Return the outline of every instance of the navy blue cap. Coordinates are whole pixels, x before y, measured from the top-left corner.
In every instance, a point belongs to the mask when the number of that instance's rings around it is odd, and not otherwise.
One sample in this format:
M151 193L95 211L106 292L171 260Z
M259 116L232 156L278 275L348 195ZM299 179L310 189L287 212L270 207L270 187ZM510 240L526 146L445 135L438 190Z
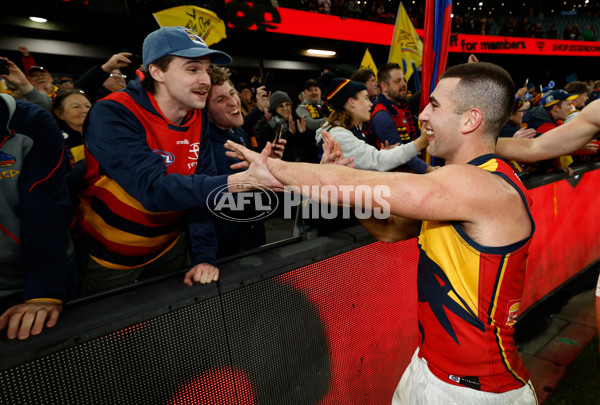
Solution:
M578 95L578 94L567 93L565 90L560 89L554 90L548 93L542 97L542 105L545 107L549 107L554 105L561 101L565 100L570 101L574 100Z
M220 64L229 64L233 61L229 55L223 52L209 49L205 42L193 30L183 27L163 27L147 35L143 44L143 63L146 70L149 65L164 56L171 55L187 58L196 58L206 56L210 58L211 63Z

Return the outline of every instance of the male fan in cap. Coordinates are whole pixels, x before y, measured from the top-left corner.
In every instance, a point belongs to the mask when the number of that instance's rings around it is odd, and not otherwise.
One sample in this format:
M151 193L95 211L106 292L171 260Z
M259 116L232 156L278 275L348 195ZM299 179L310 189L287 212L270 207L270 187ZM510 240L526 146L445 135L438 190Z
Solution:
M572 108L572 100L576 98L577 94L570 94L561 89L549 91L543 96L539 105L532 108L527 112L523 118L523 122L530 128L534 129L539 133L544 133L563 124ZM569 166L573 161L571 157L565 156L554 161L554 168L566 172L571 177L573 173ZM548 169L548 165L540 164L542 170Z
M567 117L571 109L572 101L578 95L572 95L561 89L562 90L553 90L544 95L539 105L530 109L523 119L523 122L527 123L529 128L534 128L539 133L543 133L562 124Z
M310 79L305 82L304 91L304 101L296 108L296 114L301 117L305 117L307 128L314 133L325 121L328 116L333 112L333 108L325 103L321 98L322 94L321 89L318 82L314 79Z
M48 95L50 98L54 98L59 89L53 82L53 78L50 74L47 69L39 66L32 66L28 71L28 78L31 83L36 88L43 93Z
M155 273L185 268L191 259L192 269L185 275L184 283L191 286L194 282L207 283L218 279L214 249L195 250L199 240L216 244L213 223L208 214L206 197L214 190L244 191L233 183L260 183L251 170L226 176L217 176L210 143L205 135L208 122L204 109L210 87L208 71L211 63L231 64L230 55L208 48L202 39L191 30L181 27L163 27L147 36L143 45L143 63L146 68L142 78L130 81L124 91L113 93L96 103L89 113L84 128L86 144L86 190L81 194L77 217L80 238L89 256L83 282L83 292L92 292L124 284ZM189 237L191 253L189 258L185 235Z

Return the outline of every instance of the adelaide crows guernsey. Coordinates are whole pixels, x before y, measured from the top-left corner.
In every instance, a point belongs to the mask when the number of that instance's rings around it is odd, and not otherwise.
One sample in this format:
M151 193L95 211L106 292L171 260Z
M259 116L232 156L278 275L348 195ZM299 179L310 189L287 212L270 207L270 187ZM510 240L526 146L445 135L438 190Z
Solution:
M432 373L445 382L489 392L504 392L521 387L528 382L529 376L521 361L513 338L524 282L529 247L534 226L529 208L531 201L524 186L508 165L495 155L489 154L475 159L469 163L498 175L518 191L528 211L532 226L532 233L525 239L507 246L495 247L483 246L472 240L456 222L423 221L418 241L420 252L418 271L418 316L421 338L419 355L426 360Z
M155 212L147 209L112 178L106 174L99 162L86 150L87 182L89 187L81 194L78 214L79 228L92 257L97 262L107 268L125 270L141 267L157 259L173 247L183 232L182 211ZM152 95L148 94L149 100L157 113L152 112L143 107L126 92L116 92L103 99L118 103L136 117L146 134L140 134L145 140L149 152L161 156L167 174L191 175L195 173L198 162L198 152L202 130L202 115L195 110L190 113L183 124L176 125L167 120L161 113ZM149 163L140 161L140 165Z

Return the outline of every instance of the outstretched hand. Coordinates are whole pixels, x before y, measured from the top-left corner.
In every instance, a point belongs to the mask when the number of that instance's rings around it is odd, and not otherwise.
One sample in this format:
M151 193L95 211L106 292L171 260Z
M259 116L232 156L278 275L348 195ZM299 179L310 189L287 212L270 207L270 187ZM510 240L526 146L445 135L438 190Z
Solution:
M234 158L240 160L240 162L230 166L231 169L235 169L248 168L253 161L260 155L258 153L247 148L242 145L237 143L230 140L227 140L225 144L226 152L225 151L226 156Z
M352 157L345 158L342 151L340 143L332 136L326 131L322 131L323 145L323 154L321 158L320 164L336 164L354 167L352 163L355 159Z
M236 169L248 167L248 170L236 175L243 175L244 179L237 179L248 185L258 185L272 189L275 191L282 191L284 187L269 170L267 162L271 154L273 153L272 144L268 143L260 154L249 149L240 144L228 140L225 144L225 148L228 149L225 155L241 160L241 162L230 166L231 169Z
M110 73L112 70L127 67L132 62L129 58L133 54L129 52L123 52L112 55L101 67L106 73Z

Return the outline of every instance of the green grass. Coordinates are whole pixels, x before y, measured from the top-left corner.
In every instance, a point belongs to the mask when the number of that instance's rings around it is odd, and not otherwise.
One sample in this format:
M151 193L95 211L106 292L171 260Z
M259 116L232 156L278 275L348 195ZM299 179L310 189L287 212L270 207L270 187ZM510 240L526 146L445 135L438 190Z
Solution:
M544 402L544 405L568 405L579 404L583 405L592 404L600 404L600 358L599 351L598 336L595 336L589 344L583 349L574 362L567 367L564 377L559 382L553 391Z

